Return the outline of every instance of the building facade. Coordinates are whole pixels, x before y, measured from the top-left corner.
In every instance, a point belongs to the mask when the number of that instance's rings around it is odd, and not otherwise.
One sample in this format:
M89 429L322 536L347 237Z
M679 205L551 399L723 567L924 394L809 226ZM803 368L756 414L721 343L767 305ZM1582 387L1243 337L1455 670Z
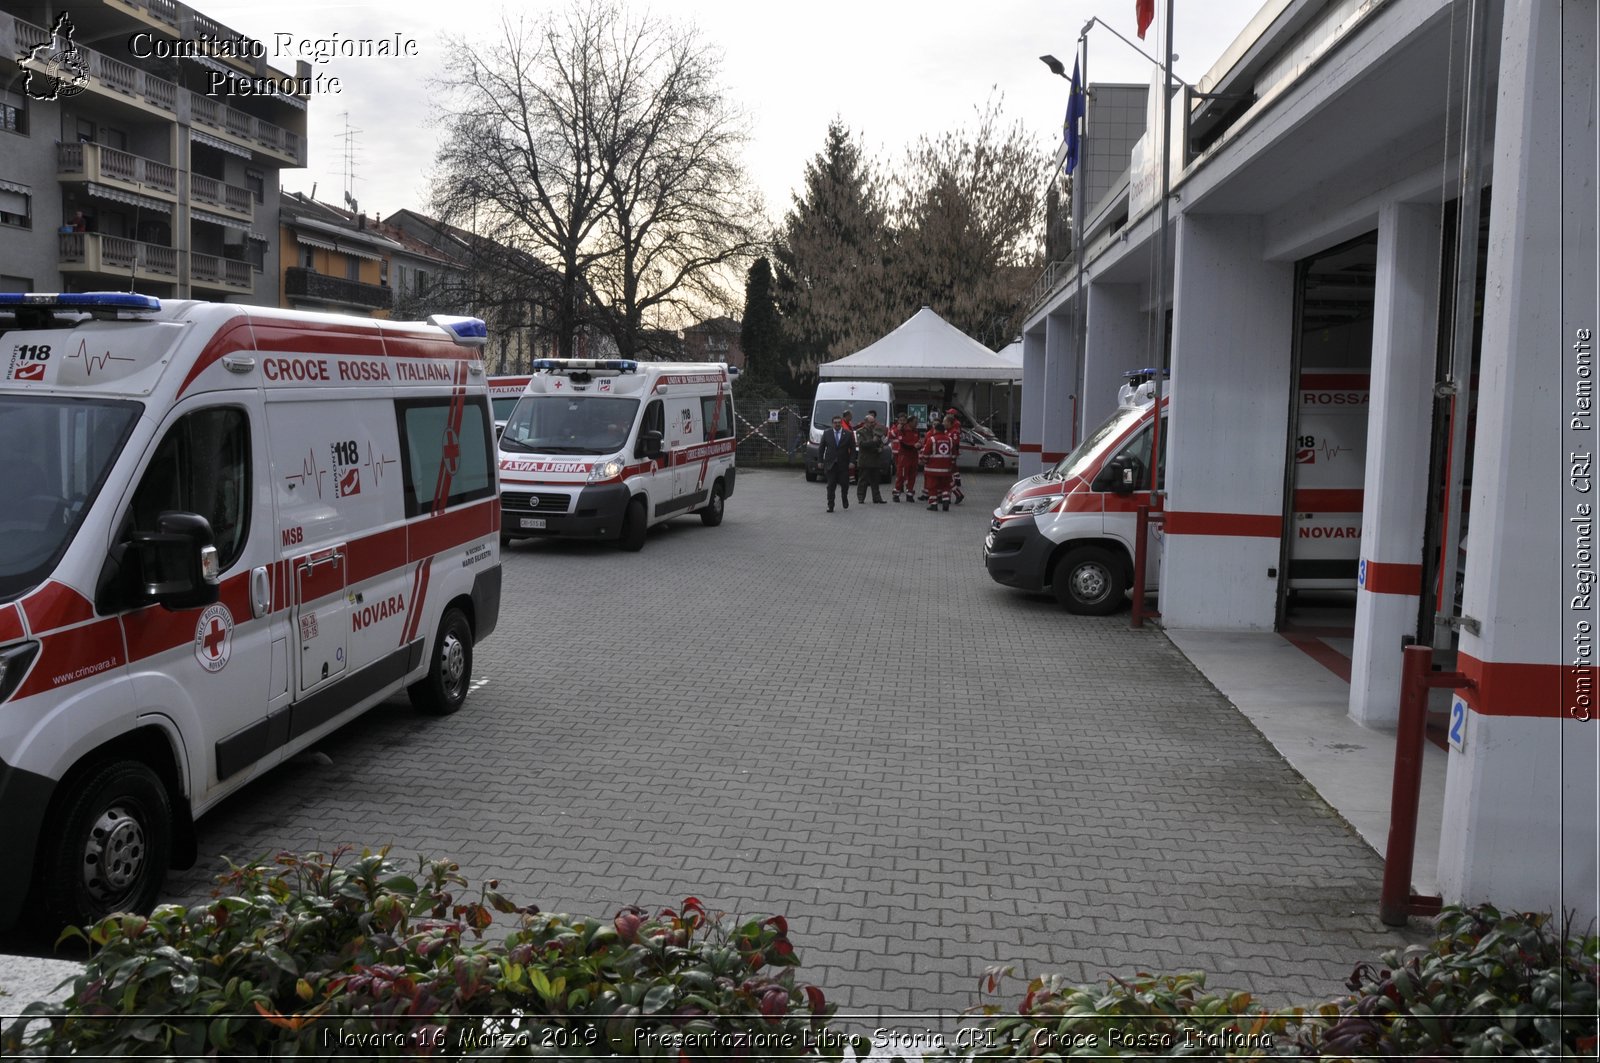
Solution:
M1121 372L1167 364L1171 407L1164 449L1159 610L1167 626L1246 631L1283 629L1296 609L1291 582L1304 571L1303 532L1315 510L1352 505L1360 550L1339 573L1354 587L1349 715L1379 730L1396 725L1403 644L1426 643L1467 678L1453 695L1439 878L1445 901L1596 915L1598 742L1594 717L1593 360L1596 319L1596 3L1453 3L1448 0L1270 0L1198 87L1207 97L1177 95L1167 225L1163 230L1156 137L1131 154L1128 179L1087 225L1082 267L1059 270L1036 299L1024 325L1023 471L1034 474L1064 455L1114 408ZM1342 457L1298 429L1308 372L1342 381L1365 431L1358 490L1327 499L1300 480L1311 463Z
M402 244L379 231L377 222L356 211L341 209L298 193L283 193L280 200L280 244L283 249L281 286L275 302L286 308L319 310L377 317L389 317L395 305L395 293L391 283L396 256L405 254Z
M76 291L135 288L147 294L269 304L278 302L278 172L305 166L307 96L295 78L309 76L309 64L299 63L293 77L253 57L266 49L177 0L96 0L68 5L0 0L0 290ZM230 42L212 49L193 47L202 40Z

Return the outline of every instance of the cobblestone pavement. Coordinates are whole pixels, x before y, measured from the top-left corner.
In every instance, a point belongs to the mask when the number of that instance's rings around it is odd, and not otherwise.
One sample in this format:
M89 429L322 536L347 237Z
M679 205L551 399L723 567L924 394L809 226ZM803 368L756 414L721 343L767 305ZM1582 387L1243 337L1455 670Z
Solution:
M822 488L787 470L744 470L719 529L685 518L653 531L638 555L585 543L525 542L507 551L500 630L479 648L474 673L486 681L455 718L426 719L394 700L232 799L200 822L201 866L170 881L172 900L203 898L220 859L352 844L457 859L474 882L499 876L508 895L548 910L609 917L621 905L672 906L690 894L731 913L786 914L804 965L799 972L849 1011L951 1012L974 1005L980 972L997 962L1085 981L1137 970L1207 970L1211 986L1249 989L1274 1004L1307 1003L1339 992L1354 963L1409 940L1376 920L1381 862L1158 631L1131 632L1125 615L1083 619L990 582L979 555L987 519L1010 478L969 476L968 502L945 514L893 503L825 514Z

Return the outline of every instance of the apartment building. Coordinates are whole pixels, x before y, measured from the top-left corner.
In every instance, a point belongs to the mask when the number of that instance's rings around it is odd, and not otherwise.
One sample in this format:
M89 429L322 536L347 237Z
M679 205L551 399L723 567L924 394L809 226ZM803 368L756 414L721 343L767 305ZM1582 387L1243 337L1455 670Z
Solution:
M175 0L82 0L71 5L0 0L0 290L80 291L133 288L151 295L272 304L279 301L279 171L306 165L306 117L310 64L299 62L293 77L266 65L267 48Z
M282 282L275 301L287 308L319 310L389 318L397 303L390 276L395 270L395 257L406 252L401 244L379 230L377 221L357 211L339 208L298 193L281 193L279 204Z

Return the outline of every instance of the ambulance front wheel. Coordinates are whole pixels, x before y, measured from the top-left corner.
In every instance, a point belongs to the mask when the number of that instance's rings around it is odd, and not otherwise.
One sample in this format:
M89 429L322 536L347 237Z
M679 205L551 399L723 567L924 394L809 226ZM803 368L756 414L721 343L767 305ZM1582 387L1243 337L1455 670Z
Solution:
M647 515L644 502L639 498L633 498L626 507L619 536L618 544L623 551L638 552L644 547L647 530Z
M713 483L707 505L701 510L700 515L703 525L710 527L719 526L723 520L725 505L725 493L723 482L719 479Z
M464 614L456 607L445 610L434 645L429 671L425 677L407 689L411 702L418 710L431 715L450 715L459 710L465 702L471 679L472 649L473 640L471 627Z
M1056 565L1052 580L1052 587L1057 600L1070 612L1081 615L1106 615L1116 610L1122 602L1127 590L1124 567L1112 553L1099 547L1081 547L1066 554Z
M67 792L72 795L55 813L46 828L46 850L43 854L41 896L49 914L60 924L89 925L114 912L148 913L155 906L170 860L173 836L173 813L167 787L150 767L139 761L125 760L105 764Z

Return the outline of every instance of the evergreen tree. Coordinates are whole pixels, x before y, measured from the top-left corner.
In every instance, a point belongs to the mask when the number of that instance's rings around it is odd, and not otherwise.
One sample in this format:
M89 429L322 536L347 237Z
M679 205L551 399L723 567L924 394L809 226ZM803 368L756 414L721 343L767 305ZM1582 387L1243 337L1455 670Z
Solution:
M747 273L741 332L741 346L745 356L745 365L742 377L751 381L776 382L775 366L782 354L782 325L774 299L772 270L769 259L763 256L757 259Z
M809 389L819 363L847 355L882 336L917 308L906 309L890 297L891 241L884 184L842 121L836 118L829 126L824 147L806 166L803 192L797 196L780 229L774 248L777 300L789 349L784 360L800 394Z

